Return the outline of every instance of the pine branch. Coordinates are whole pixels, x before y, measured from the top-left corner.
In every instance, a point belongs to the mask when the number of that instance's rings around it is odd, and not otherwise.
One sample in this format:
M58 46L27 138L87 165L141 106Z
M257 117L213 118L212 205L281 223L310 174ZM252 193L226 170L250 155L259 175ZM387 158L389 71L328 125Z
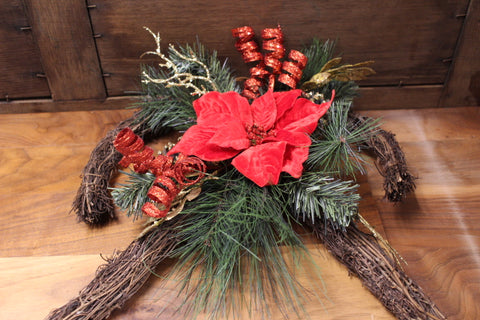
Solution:
M133 216L134 220L142 216L142 207L145 202L149 201L147 194L155 179L154 175L150 173L141 174L133 171L128 172L122 172L130 178L123 184L119 184L120 187L112 188L111 195L116 205L122 210L126 211L127 216Z
M365 144L375 133L379 125L377 120L364 121L361 125L351 123L348 116L351 102L336 100L312 136L312 145L310 148L310 156L306 162L306 166L309 171L320 171L328 173L333 173L340 176L354 176L356 172L365 173L364 166L365 162L360 151Z
M215 90L221 92L238 91L236 80L226 60L222 62L218 57L217 51L208 52L205 46L197 39L197 42L191 45L180 46L178 50L174 50L170 49L170 58L175 65L177 65L179 71L185 73L190 73L194 75L205 76L208 74L214 86ZM201 65L184 60L182 57L192 55L197 58Z
M202 194L191 204L186 205L182 214L188 217L180 230L181 245L172 255L180 260L176 268L176 278L182 279L181 291L190 293L191 300L185 302L186 312L195 315L202 311L212 314L212 318L221 317L240 309L240 306L247 307L249 311L258 310L268 313L268 308L264 301L268 298L273 299L282 312L293 309L298 313L302 312L301 301L304 295L282 256L280 245L286 245L293 248L294 255L305 251L301 241L284 215L286 208L281 201L273 196L268 188L259 188L247 179L236 174L232 170L216 180L209 180L204 183ZM245 292L250 292L250 298L245 302Z
M180 87L167 87L164 85L151 82L149 83L143 83L144 96L142 101L133 106L139 109L136 118L136 122L145 122L150 129L159 135L166 133L171 129L179 131L185 130L195 123L196 115L192 105L195 98L189 92ZM154 78L160 78L165 77L164 72L150 66L143 66L143 72Z
M303 71L301 81L300 79L299 86L300 86L307 81L322 69L322 68L328 61L332 59L335 48L336 42L328 40L324 42L321 41L317 38L315 38L310 45L303 48L302 53L308 58L308 62Z
M144 97L143 101L135 106L141 108L136 118L138 122L145 122L155 132L163 133L170 128L179 131L184 131L195 123L196 115L192 106L194 100L200 95L212 90L223 92L238 90L234 76L226 62L221 62L216 52L209 53L205 47L198 41L192 45L180 46L176 48L170 45L167 55L160 51L160 37L152 33L157 43L157 50L146 54L153 54L160 57L165 63L160 63L160 68L154 68L150 66L143 66L142 79Z
M323 176L313 173L306 173L300 179L287 184L283 186L289 198L294 216L304 221L315 221L319 219L325 219L332 223L335 227L343 229L347 227L358 212L358 204L360 200L360 196L357 192L358 186L351 181L336 180L327 176Z

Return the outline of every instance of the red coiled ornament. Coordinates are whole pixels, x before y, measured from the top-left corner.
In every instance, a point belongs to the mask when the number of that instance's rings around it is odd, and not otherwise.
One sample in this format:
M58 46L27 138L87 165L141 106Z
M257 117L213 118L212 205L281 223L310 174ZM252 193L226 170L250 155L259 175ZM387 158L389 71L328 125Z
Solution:
M202 160L196 157L190 157L180 154L176 158L164 155L153 156L153 149L144 145L144 141L128 127L118 133L114 143L115 148L124 156L119 163L122 167L126 167L131 164L136 172L141 173L145 173L149 171L157 177L146 195L153 201L144 203L142 210L145 214L155 218L164 218L168 213L175 198L181 190L200 181L205 176L206 166Z
M237 40L235 46L242 54L243 59L246 63L258 61L258 64L250 69L250 78L245 81L242 95L250 99L256 99L260 94L260 90L264 85L268 83L267 90L273 90L275 85L275 78L278 77L278 81L286 85L292 89L296 87L301 78L303 68L305 68L307 61L307 57L300 52L295 50L291 50L288 57L290 61L281 61L285 56L284 37L280 25L276 28L267 28L262 31L263 44L262 48L266 52L264 56L259 52L259 48L254 39L255 35L253 29L248 26L232 29L232 34Z

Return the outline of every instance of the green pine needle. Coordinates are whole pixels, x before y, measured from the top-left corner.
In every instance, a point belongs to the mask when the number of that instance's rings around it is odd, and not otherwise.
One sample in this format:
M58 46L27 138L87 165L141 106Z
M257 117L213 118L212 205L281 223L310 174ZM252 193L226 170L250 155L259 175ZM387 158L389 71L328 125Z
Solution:
M315 38L310 45L303 48L302 52L308 59L307 64L303 70L301 79L298 86L300 86L305 82L311 79L314 75L318 73L321 69L329 60L333 58L333 54L335 49L336 42L328 40L324 42L320 41L319 39Z
M226 61L221 62L216 51L209 52L203 44L198 41L192 45L188 44L184 46L179 47L178 52L185 56L190 57L194 56L208 68L211 77L215 85L219 92L225 92L238 90L235 78L231 70ZM170 49L169 53L169 57L178 68L179 72L190 73L193 75L205 76L207 74L206 70L203 70L199 64L186 60L182 59L174 50ZM206 88L212 90L214 88Z
M379 124L377 120L370 119L359 126L353 123L349 120L349 110L352 102L336 100L332 105L312 136L312 143L309 157L305 164L308 171L317 171L333 173L339 176L355 176L355 173L365 173L364 166L366 162L363 158L361 151L366 142L378 130Z
M335 227L346 228L358 212L358 204L360 197L357 192L358 186L351 181L347 181L337 180L327 176L323 176L313 173L306 173L299 179L281 186L288 195L294 215L299 219L304 221L311 220L313 222L324 218L332 223Z
M163 84L151 82L143 83L143 101L133 106L140 109L136 117L137 123L146 123L148 127L155 133L161 134L171 129L179 131L184 131L194 124L196 120L196 116L193 106L193 102L199 96L192 96L192 91L188 88L180 86L170 86ZM201 76L205 77L207 73L202 66L205 65L209 72L212 81L218 91L223 92L239 90L236 85L235 78L228 65L219 59L216 52L209 53L203 45L198 41L193 45L187 45L174 49L170 48L168 57L177 68L177 72L185 73L189 73L195 76ZM144 66L142 71L151 78L156 79L166 79L173 75L172 70L159 69L149 66ZM207 82L199 80L193 84L199 87L205 87L209 90L215 89ZM184 57L190 58L194 57L203 64L202 65L192 60L186 59Z
M259 309L268 313L267 299L273 299L282 311L293 310L302 313L301 301L305 296L282 255L282 246L292 247L294 257L306 252L300 238L294 231L286 214L287 207L284 201L273 196L270 188L260 188L249 180L232 170L215 180L209 180L204 183L201 195L194 201L186 206L182 213L187 215L186 222L179 229L179 234L182 240L174 255L179 261L174 273L182 284L181 291L188 292L191 300L185 306L189 312L195 315L206 310L214 318L220 318L233 313L241 307L245 307L250 311ZM245 293L249 293L250 298L245 301Z
M310 80L314 75L318 73L327 62L332 59L334 54L336 43L335 41L327 40L323 42L318 39L314 39L310 45L303 48L302 52L307 56L308 60L307 64L303 71L301 79L298 86L301 87L303 83ZM329 100L331 97L331 92L335 89L335 100L347 100L351 101L354 97L358 96L358 85L353 81L343 81L331 80L324 85L311 91L311 96L320 96L324 100ZM315 101L313 102L320 103L324 101Z
M155 179L154 175L150 173L141 174L133 171L128 172L122 172L129 177L125 184L119 184L119 187L112 188L111 194L115 204L122 210L126 212L127 216L133 216L134 220L142 216L142 207L145 202L149 201L147 194Z

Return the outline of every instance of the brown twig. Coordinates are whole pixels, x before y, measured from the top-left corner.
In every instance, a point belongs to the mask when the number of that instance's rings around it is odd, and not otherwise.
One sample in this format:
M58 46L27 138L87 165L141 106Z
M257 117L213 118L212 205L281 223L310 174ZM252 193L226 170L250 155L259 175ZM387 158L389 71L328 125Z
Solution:
M367 143L367 147L373 152L376 158L376 167L379 172L384 178L384 182L383 187L385 191L385 197L392 202L399 202L403 200L407 194L415 190L415 178L409 171L404 153L400 147L393 133L380 129L379 128ZM369 119L357 114L351 114L350 119L355 126L359 126Z
M400 320L421 319L441 320L446 318L415 282L405 274L400 267L394 260L378 243L374 237L361 231L352 225L344 231L333 228L330 224L321 221L310 225L313 229L314 233L324 244L331 254L347 267L349 271L358 277L371 292L386 308Z
M85 319L98 320L107 319L114 310L121 309L130 298L143 286L157 266L167 257L177 244L176 230L175 226L181 220L175 219L163 223L161 227L156 228L150 233L132 242L125 251L117 253L99 268L94 279L73 299L63 306L51 312L45 320L74 320Z
M91 153L90 158L83 170L82 175L82 181L72 206L72 209L80 220L90 225L95 226L104 224L115 218L114 204L108 189L110 180L117 171L117 163L121 160L122 156L113 146L113 141L118 133L124 128L131 125L135 120L135 116L121 122L115 129L109 131L106 135L97 145ZM136 124L132 129L136 134L143 135L147 133L149 129L144 129L141 124Z

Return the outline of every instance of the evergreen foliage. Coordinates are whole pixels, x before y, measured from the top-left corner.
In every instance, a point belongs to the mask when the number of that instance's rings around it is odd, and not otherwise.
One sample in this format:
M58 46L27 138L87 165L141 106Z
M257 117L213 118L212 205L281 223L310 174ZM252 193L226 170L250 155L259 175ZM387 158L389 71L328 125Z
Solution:
M220 174L204 181L200 195L186 204L180 214L182 218L178 227L179 244L171 254L178 262L169 278L178 277L180 281L180 291L187 294L184 307L193 317L206 310L213 318L225 316L239 309L236 305L246 305L250 311L261 309L268 313L266 300L273 299L282 311L293 309L300 315L302 308L303 293L282 255L281 245L293 248L294 257L307 256L305 247L292 226L301 220L311 223L330 223L337 229L345 229L357 214L360 197L357 192L358 186L353 182L340 179L363 171L364 161L360 153L362 147L378 127L378 123L370 119L360 124L352 122L349 117L351 102L359 87L352 81L338 81L332 80L312 91L311 100L330 99L332 89L336 91L335 101L322 119L313 135L309 158L304 164L304 173L299 180L285 175L279 185L260 188L226 162L215 165L223 166ZM165 129L185 130L195 123L196 116L192 105L197 96L192 97L190 88L148 81L144 86L145 98L139 105L138 121L145 123L155 132ZM216 88L222 92L237 90L235 80L229 68L217 58L216 53L210 54L198 43L194 46L186 46L175 49L170 48L168 60L176 66L175 72L203 76L208 73ZM117 205L135 218L142 214L141 207L148 200L147 193L155 178L152 174L139 174L131 171L126 184L111 191ZM330 41L322 42L316 39L304 51L310 61L304 70L301 83L307 81L314 75L332 58L335 43ZM160 70L146 66L145 73L152 79L170 79L172 70ZM212 84L198 79L197 87ZM249 292L250 298L246 300L242 292Z
M303 71L299 86L308 81L324 67L324 65L332 59L334 54L336 43L335 41L327 40L323 42L316 38L315 37L310 45L303 48L302 53L306 55L308 59L307 65ZM313 89L310 93L316 103L323 102L319 100L330 100L332 91L335 90L335 96L336 100L351 100L358 95L358 85L353 81L346 81L330 80L318 88ZM314 97L321 97L318 99Z
M358 172L364 173L364 167L365 161L362 156L361 152L364 145L376 131L379 126L378 121L370 119L359 125L353 124L349 119L349 114L351 102L347 101L340 101L336 100L332 105L324 118L322 118L320 124L311 137L312 141L309 158L305 163L306 168L310 171L318 171L332 173L338 176L353 176Z
M112 188L111 193L115 203L120 209L126 212L127 216L132 216L136 219L142 216L142 207L145 202L149 201L147 194L152 185L155 180L155 176L148 172L144 174L141 174L134 171L122 172L129 177L125 183L119 185L119 187Z
M358 204L360 197L357 192L358 186L351 181L345 181L313 173L306 173L299 180L276 187L284 189L288 196L288 202L291 206L293 214L299 219L305 221L309 221L313 224L317 221L328 220L335 228L339 227L346 228L358 212Z
M236 309L235 305L247 303L248 310L260 309L264 311L266 298L272 298L281 309L294 309L301 313L302 291L282 256L281 246L291 246L297 254L305 250L300 239L293 229L284 202L272 195L270 188L261 188L231 169L218 179L205 181L201 195L196 202L186 206L182 213L188 217L179 229L181 241L180 247L174 252L173 257L180 259L175 272L182 283L181 289L188 292L193 289L194 294L189 302L194 314L205 310L215 316L224 316ZM250 292L249 301L244 301L244 297L232 295L236 292Z
M314 38L309 46L305 46L301 51L308 59L307 64L303 70L302 77L299 83L300 86L305 82L312 78L315 74L319 72L324 65L331 59L332 59L335 48L336 42L334 41L328 40L324 42L320 41L318 38Z
M136 117L136 122L146 123L149 128L155 133L160 134L171 129L179 131L183 131L187 129L195 123L196 116L192 105L194 100L199 96L192 95L192 91L188 88L181 86L176 86L160 83L142 81L143 101L134 106L140 109ZM177 49L169 46L169 53L168 58L172 64L176 65L176 72L190 74L193 76L206 76L207 72L202 66L206 66L211 79L218 91L224 92L237 90L235 78L225 60L223 63L218 57L216 52L209 53L203 45L198 41L193 45L189 45L181 46ZM165 68L161 69L146 65L142 69L143 73L149 77L155 79L167 79L174 75L174 70ZM211 85L207 82L199 80L194 80L195 85L202 87L208 86L207 90L212 90Z
M196 44L190 45L180 46L178 50L174 49L170 46L169 53L169 57L173 63L177 66L178 72L185 73L189 73L193 75L206 76L207 71L202 68L200 64L194 62L193 60L196 59L207 67L211 78L216 87L217 91L221 92L225 92L238 90L235 78L226 60L221 62L216 51L209 52L201 42L197 40ZM182 57L189 57L191 60L187 60ZM213 90L214 88L209 87L208 90ZM203 84L208 86L208 83Z

